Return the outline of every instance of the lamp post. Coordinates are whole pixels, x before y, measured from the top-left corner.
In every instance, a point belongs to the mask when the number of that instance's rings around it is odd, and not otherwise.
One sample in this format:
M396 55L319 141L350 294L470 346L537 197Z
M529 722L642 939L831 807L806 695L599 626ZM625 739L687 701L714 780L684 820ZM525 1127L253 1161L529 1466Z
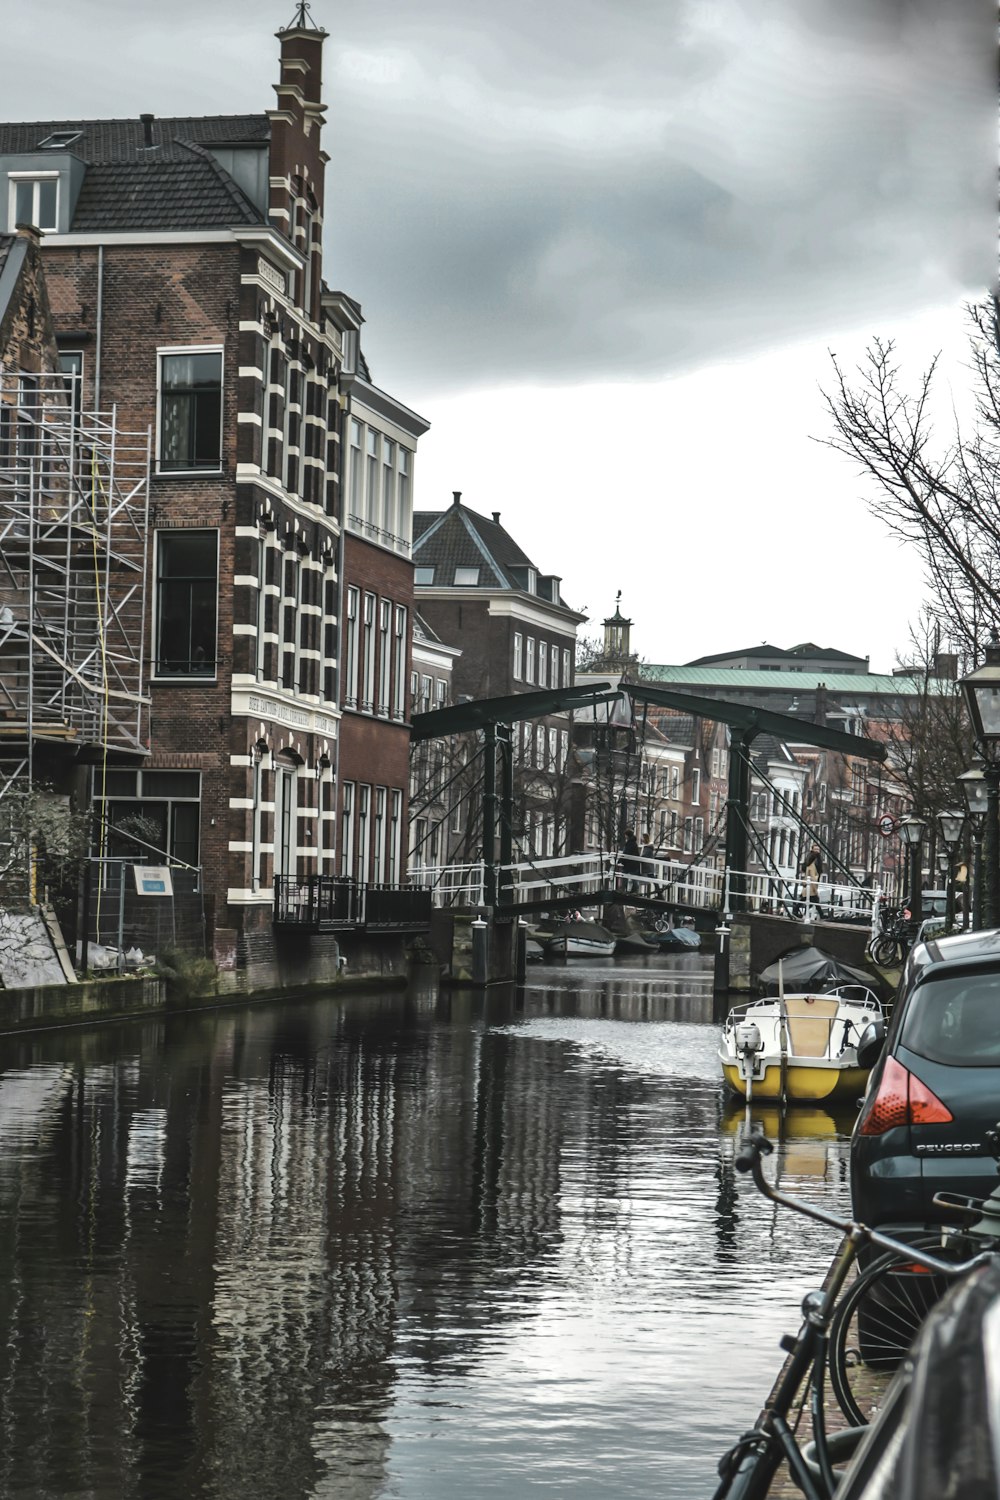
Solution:
M913 813L902 820L899 826L900 835L907 849L910 862L909 877L909 904L911 920L914 925L914 930L919 926L922 916L921 873L921 844L925 830L925 823Z
M983 924L983 836L988 806L988 796L986 779L981 767L974 767L958 776L957 780L965 800L973 839L974 852L973 865L973 891L971 916L973 929L980 929Z
M955 850L961 838L965 821L965 815L963 811L956 809L938 812L937 819L939 836L946 852L944 859L946 898L945 929L949 932L954 924L955 909L954 870L954 860Z
M1000 926L1000 822L997 817L1000 806L1000 644L995 640L986 647L984 665L960 680L978 751L982 759L987 791L987 807L984 827L982 856L983 872L983 923L988 928Z

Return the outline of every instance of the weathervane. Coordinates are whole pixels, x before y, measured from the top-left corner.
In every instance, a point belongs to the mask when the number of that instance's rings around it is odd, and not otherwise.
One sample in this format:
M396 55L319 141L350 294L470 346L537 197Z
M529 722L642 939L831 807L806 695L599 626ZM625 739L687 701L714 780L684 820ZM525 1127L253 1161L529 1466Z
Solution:
M307 0L298 0L296 13L292 21L285 29L289 30L298 29L308 29L321 30L308 15L311 7Z

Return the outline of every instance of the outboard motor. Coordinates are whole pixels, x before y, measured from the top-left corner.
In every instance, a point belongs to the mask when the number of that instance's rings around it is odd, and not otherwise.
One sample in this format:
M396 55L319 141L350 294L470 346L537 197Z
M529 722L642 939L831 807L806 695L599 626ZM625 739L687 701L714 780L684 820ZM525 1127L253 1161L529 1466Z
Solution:
M763 1050L763 1042L759 1028L755 1022L742 1021L735 1027L735 1043L740 1076L746 1081L752 1080L754 1074L756 1055Z

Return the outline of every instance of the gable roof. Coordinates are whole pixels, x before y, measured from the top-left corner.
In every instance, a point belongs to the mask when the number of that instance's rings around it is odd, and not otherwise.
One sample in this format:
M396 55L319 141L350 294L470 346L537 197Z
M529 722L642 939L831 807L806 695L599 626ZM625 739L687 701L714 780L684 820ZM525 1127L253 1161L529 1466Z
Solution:
M266 115L175 118L151 122L153 146L146 146L143 121L127 120L0 124L0 156L29 153L35 161L47 151L40 143L55 132L80 131L79 137L52 156L72 155L87 164L69 228L74 232L137 230L173 231L267 223L266 217L218 161L212 149L247 147L266 150L271 133Z
M442 581L452 582L455 567L479 567L479 588L524 590L525 580L517 578L512 569L531 568L535 566L520 547L499 523L485 518L457 501L444 512L414 512L412 557L417 566L441 569Z
M833 648L822 648L807 642L785 649L767 643L698 657L685 664L690 667L705 666L737 658L749 657L765 660L798 660L802 659L865 663L867 659Z

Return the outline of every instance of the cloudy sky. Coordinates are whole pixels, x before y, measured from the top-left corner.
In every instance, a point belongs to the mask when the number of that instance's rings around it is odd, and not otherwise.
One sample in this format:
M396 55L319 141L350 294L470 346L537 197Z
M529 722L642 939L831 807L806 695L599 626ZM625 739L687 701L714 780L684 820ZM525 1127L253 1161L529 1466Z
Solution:
M433 422L417 463L417 504L437 509L459 488L470 506L501 517L542 570L562 574L567 601L600 620L621 588L642 656L668 662L759 641L833 643L889 668L920 602L919 571L866 508L864 482L816 439L828 434L820 392L833 348L850 364L874 332L894 336L914 374L938 347L946 351L940 420L965 399L962 305L993 281L996 257L992 15L985 0L513 0L365 0L363 6L313 0L312 16L327 28L327 280L359 297L367 317L366 348L375 380ZM277 27L291 19L294 0L48 0L44 8L0 0L6 64L0 111L10 119L259 111L272 102Z

